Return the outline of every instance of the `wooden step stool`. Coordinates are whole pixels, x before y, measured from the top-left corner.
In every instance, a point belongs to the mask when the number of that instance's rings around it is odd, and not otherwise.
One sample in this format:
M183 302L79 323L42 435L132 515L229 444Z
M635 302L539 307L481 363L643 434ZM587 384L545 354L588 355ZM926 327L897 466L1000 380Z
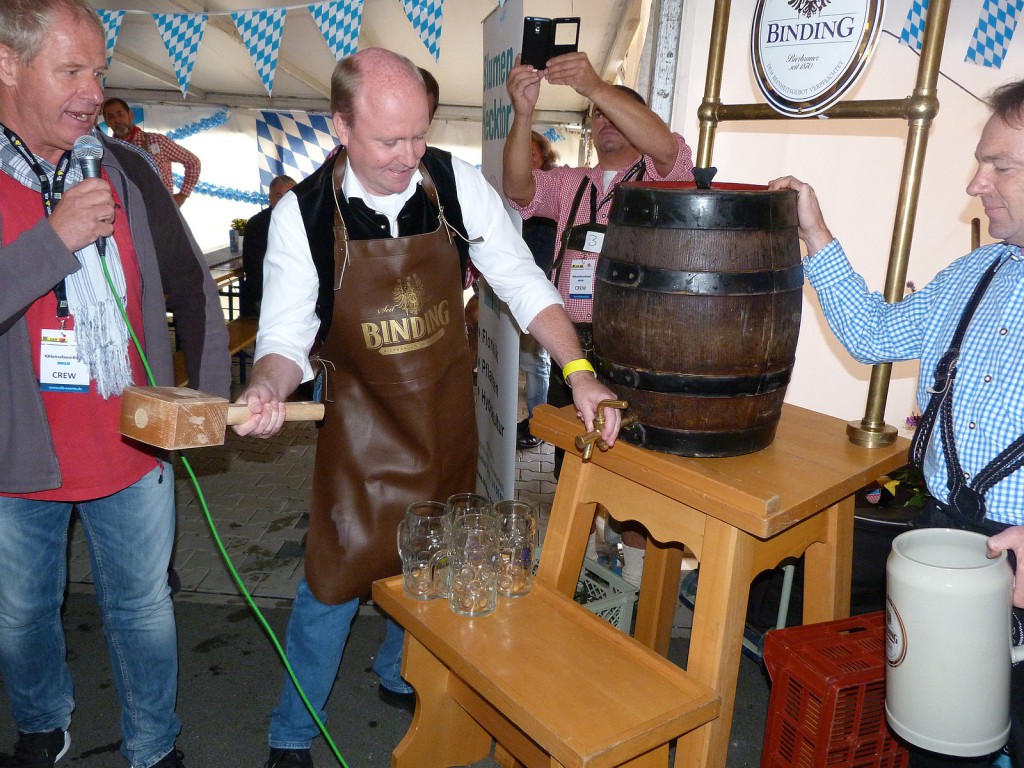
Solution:
M468 619L453 613L446 600L418 601L403 595L401 577L374 582L373 601L406 629L403 674L417 692L417 708L408 733L393 753L392 768L444 768L469 764L489 756L492 737L504 751L529 768L562 766L576 768L663 768L668 765L668 743L674 739L717 718L720 708L720 696L679 668L566 597L539 583L526 596L514 599L499 598L497 609L489 616Z

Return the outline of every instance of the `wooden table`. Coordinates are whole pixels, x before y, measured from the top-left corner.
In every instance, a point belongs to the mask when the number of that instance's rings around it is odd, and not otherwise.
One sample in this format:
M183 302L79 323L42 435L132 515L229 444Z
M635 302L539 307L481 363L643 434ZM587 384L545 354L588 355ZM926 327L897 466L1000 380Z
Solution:
M589 768L667 768L670 742L686 732L706 727L719 713L720 697L708 686L545 584L537 584L526 596L510 599L501 597L493 614L470 619L453 613L446 600L417 601L403 594L401 576L373 583L373 601L406 629L402 673L417 691L417 709L409 730L392 755L392 768L444 768L476 762L489 755L494 737L509 766L513 754L526 766Z
M218 291L219 295L227 298L227 320L235 320L236 306L236 300L239 296L239 283L243 276L243 262L240 254L231 254L226 248L205 255L210 268L210 272Z
M901 437L891 446L866 450L847 441L845 421L786 404L774 443L764 450L744 456L712 459L685 458L644 450L619 441L609 452L596 451L585 464L573 440L584 431L572 405L558 410L544 404L535 409L531 433L566 450L537 577L567 596L574 592L597 504L619 521L634 520L644 525L649 534L634 637L665 656L678 594L683 544L697 556L701 566L687 671L722 695L722 712L716 723L680 738L675 765L725 768L750 584L754 577L787 557L805 555L804 623L815 623L849 615L854 511L853 494L870 482L906 463L909 441Z

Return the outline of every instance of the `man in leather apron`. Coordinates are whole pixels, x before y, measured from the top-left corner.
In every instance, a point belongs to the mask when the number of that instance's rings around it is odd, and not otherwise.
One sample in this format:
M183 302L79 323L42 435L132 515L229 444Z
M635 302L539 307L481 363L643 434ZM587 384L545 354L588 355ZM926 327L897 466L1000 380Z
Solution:
M1024 471L1024 297L1024 79L999 88L987 99L992 112L974 154L979 166L966 191L982 200L989 220L989 234L999 242L981 247L945 268L930 284L889 305L879 293L869 293L863 279L854 271L824 221L812 187L790 176L772 181L769 188L797 190L801 237L806 245L805 273L818 294L827 320L837 337L859 361L869 364L919 358L922 366L917 399L923 415L911 445L911 461L921 469L932 497L914 522L916 527L953 527L985 533L990 557L1008 550L1015 571L1013 643L1024 644ZM1017 664L1011 674L1011 733L1004 755L956 758L912 748L910 765L916 768L943 766L983 768L1008 758L1016 768L1024 767L1024 664Z
M462 295L465 260L471 259L520 323L563 365L584 357L573 328L558 298L503 210L500 198L477 170L443 152L425 147L429 105L421 76L411 61L383 49L367 49L339 62L332 78L333 125L344 148L282 199L273 213L264 270L264 297L251 384L241 397L252 413L237 433L268 437L282 428L285 398L316 371L327 412L318 439L305 568L287 630L286 654L306 695L322 720L352 619L374 580L400 573L395 531L409 503L475 489L476 439L471 359L465 335ZM309 746L318 729L288 678L271 720L268 768L312 765ZM374 667L386 689L406 685L399 674L402 633L391 621ZM585 369L570 375L576 406L589 429L599 401L614 396ZM619 424L617 411L607 409L604 437L614 440Z
M583 349L589 354L593 349L592 310L595 274L616 184L625 182L693 180L691 151L682 136L672 131L635 90L603 82L583 52L554 56L542 71L519 63L508 72L507 85L515 116L503 152L503 190L511 205L526 219L538 216L554 219L558 224L554 265L549 272L579 333ZM567 85L592 102L592 134L599 164L593 168L558 167L548 170L533 170L531 162L531 136L533 115L543 80L556 85ZM623 526L624 559L623 576L638 586L641 578L646 533L638 523ZM572 402L571 392L557 371L551 373L547 403L560 407ZM564 451L555 448L555 474L558 478ZM596 557L595 536L588 543L588 557Z

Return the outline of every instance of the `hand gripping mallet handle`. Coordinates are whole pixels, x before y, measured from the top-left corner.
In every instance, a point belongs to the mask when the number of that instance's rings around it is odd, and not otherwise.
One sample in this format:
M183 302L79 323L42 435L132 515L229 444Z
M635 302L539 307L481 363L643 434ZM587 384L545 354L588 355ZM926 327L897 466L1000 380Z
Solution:
M324 418L325 409L322 403L306 401L285 403L285 421L318 421ZM230 403L228 407L226 423L229 427L245 423L250 417L249 407L243 403Z
M223 444L226 426L244 423L249 417L249 407L186 388L164 387L129 387L123 392L120 430L123 435L146 444L170 450L174 450ZM323 404L310 402L286 403L285 420L290 421L323 419L324 414Z

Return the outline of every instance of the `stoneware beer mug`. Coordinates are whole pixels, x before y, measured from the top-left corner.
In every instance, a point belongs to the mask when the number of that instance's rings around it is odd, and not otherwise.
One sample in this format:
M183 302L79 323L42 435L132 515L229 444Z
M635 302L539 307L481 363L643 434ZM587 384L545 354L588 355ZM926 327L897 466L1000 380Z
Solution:
M424 600L447 596L447 582L448 574L444 557L449 546L451 519L444 504L436 501L423 501L410 504L398 528L398 549L402 561L403 581L403 590L409 597Z
M899 736L924 749L947 755L969 757L984 755L1002 748L1009 734L1010 670L1012 661L1024 658L1024 646L1011 648L1012 573L1005 552L990 560L986 554L986 536L972 532L939 528L912 530L895 537L887 562L886 649L886 713L890 726Z
M467 513L455 518L452 523L451 548L448 557L450 564L450 607L458 614L471 617L484 616L494 611L496 604L498 573L498 529L497 520L492 512L482 513Z
M507 597L517 597L529 593L533 583L536 551L539 545L537 507L532 502L517 500L502 500L494 504L494 509L499 525L499 558L498 594Z

